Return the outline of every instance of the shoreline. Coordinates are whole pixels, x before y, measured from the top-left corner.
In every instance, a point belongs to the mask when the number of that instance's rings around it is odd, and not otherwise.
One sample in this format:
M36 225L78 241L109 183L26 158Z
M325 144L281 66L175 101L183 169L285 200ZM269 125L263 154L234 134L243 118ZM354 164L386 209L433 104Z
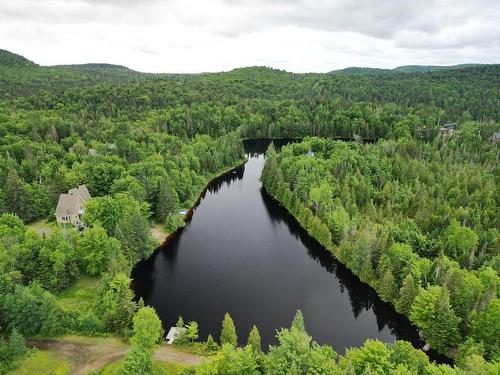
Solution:
M246 156L236 164L223 170L219 173L209 179L205 186L198 196L196 200L190 208L186 210L186 212L182 218L184 224L180 226L174 231L170 233L163 229L164 225L160 223L154 223L150 230L151 235L157 240L159 241L159 245L153 252L151 255L159 249L167 245L169 241L173 238L173 236L185 227L187 223L191 220L193 215L196 208L200 203L210 186L218 179L225 176L230 173L242 166L248 161L248 157Z

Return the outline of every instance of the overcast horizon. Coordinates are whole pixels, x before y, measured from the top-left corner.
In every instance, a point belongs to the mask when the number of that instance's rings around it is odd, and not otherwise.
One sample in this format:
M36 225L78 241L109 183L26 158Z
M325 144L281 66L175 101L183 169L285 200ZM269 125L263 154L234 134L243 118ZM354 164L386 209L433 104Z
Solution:
M356 0L352 1L272 0L147 0L140 2L128 0L8 0L0 3L0 48L22 55L40 65L103 63L123 65L138 71L160 73L191 73L224 71L247 66L267 66L294 72L323 72L355 66L381 68L392 68L403 65L452 65L466 63L494 64L500 62L500 1L482 0L473 2L443 0L403 1L380 1Z

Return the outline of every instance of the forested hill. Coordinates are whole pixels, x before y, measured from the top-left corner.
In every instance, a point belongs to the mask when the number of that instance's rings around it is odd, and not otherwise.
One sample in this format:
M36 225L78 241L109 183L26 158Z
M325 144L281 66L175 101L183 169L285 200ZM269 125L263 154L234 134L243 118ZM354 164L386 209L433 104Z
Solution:
M22 56L2 49L0 49L0 66L10 68L27 68L36 66L36 64Z
M470 68L475 67L486 66L486 64L460 64L456 65L447 66L425 65L409 65L401 66L391 69L376 68L364 67L350 67L331 71L330 74L358 75L369 74L380 74L415 73L423 73L447 70L454 70Z
M136 72L120 66L97 64L46 67L33 64L19 56L3 51L0 67L0 99L11 108L34 111L30 116L39 123L39 114L50 109L53 123L56 128L68 121L94 123L104 118L151 122L167 128L177 135L193 135L201 132L216 137L239 128L245 137L301 137L307 135L374 138L408 135L433 139L439 134L439 127L446 122L477 120L482 122L484 130L481 134L486 139L495 130L493 122L498 122L500 118L499 106L500 64L415 74L365 75L298 74L262 67L248 67L220 73L188 74L149 74Z

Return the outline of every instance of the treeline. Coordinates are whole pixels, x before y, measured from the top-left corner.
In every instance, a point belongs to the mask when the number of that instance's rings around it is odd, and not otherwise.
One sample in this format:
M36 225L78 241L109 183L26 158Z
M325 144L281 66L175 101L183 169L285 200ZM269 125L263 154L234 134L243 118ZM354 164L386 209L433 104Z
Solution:
M135 72L119 66L92 64L72 66L43 67L6 51L0 51L0 96L26 108L46 110L60 104L93 110L119 111L153 109L205 103L237 104L245 100L258 99L272 103L289 100L313 108L322 103L341 102L344 110L356 102L368 102L380 105L392 103L402 107L437 107L445 112L444 121L454 120L468 110L475 120L499 120L498 105L499 65L486 65L455 70L444 70L422 73L379 75L297 74L261 67L243 68L224 73L187 75L149 74Z
M174 344L211 355L211 359L201 366L174 372L180 375L267 375L300 374L343 375L347 374L420 375L495 375L499 369L498 364L489 364L476 352L464 349L458 354L456 367L431 363L423 351L413 348L410 343L403 341L386 344L376 340L367 340L362 347L348 349L344 355L338 355L329 345L318 345L307 332L302 313L298 311L290 327L278 329L276 336L278 344L269 347L267 353L263 352L258 328L254 325L248 335L247 346L237 347L238 338L237 329L230 315L226 314L223 320L218 344L210 335L205 343L196 342L198 335L198 326L196 322L190 322L186 325L181 317L176 326L184 329L182 336L178 338ZM153 308L141 308L134 318L134 333L131 340L132 348L118 372L125 375L145 374L165 374L170 372L163 371L161 366L153 361L154 352L162 336L161 323Z
M487 137L491 135L491 121L499 121L499 65L481 66L457 70L447 70L425 73L374 75L295 74L266 68L255 67L239 69L224 73L188 75L156 75L137 73L123 67L93 64L79 66L41 67L19 57L13 57L4 51L0 56L0 93L4 98L1 113L11 116L13 109L20 113L26 111L33 126L44 126L45 119L61 133L71 124L82 124L88 128L98 128L101 121L109 120L129 123L138 121L176 136L192 136L196 134L206 134L217 137L241 127L244 137L301 137L307 135L351 138L356 135L369 139L385 137L394 138L409 134L416 138L435 139L439 128L444 122L476 120L489 127L480 135Z
M262 178L266 190L284 205L310 233L365 282L371 285L383 300L391 302L398 312L406 315L419 328L432 348L445 353L459 345L474 346L489 359L498 360L500 305L498 297L499 223L497 146L485 143L473 152L467 137L451 143L424 144L411 140L381 141L373 145L362 145L308 137L304 142L284 146L278 156L272 146L268 151Z

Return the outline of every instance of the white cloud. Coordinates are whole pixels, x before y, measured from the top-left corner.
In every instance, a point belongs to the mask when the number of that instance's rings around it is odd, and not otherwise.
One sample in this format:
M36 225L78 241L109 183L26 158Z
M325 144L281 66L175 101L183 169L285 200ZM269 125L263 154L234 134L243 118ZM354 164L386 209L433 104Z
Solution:
M152 0L1 0L0 5L0 47L22 54L38 63L49 65L67 63L102 62L121 64L141 71L164 72L191 72L228 70L239 66L264 65L298 72L311 71L325 71L348 66L392 67L405 64L451 64L469 62L497 63L500 56L500 2L491 0L466 1L462 0L352 0Z

